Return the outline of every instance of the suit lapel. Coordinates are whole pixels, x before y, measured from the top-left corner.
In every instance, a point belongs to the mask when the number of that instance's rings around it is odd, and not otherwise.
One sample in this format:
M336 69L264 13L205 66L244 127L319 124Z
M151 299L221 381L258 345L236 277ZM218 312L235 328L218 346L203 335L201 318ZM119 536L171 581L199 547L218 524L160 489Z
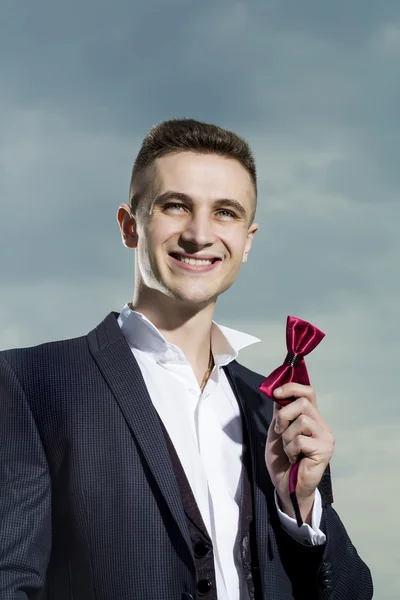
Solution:
M157 413L152 403L139 367L124 336L118 324L116 313L110 313L98 327L88 334L88 342L91 353L117 402L146 462L183 537L190 553L191 543L187 524L175 475Z

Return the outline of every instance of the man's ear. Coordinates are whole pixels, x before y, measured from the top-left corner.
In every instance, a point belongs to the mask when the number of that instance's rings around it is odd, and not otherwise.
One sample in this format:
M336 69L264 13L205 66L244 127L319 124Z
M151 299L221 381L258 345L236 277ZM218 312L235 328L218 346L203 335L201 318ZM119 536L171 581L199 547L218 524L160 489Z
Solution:
M137 248L137 241L136 222L132 214L131 208L126 204L122 204L119 208L117 214L117 219L120 229L123 243L126 247L131 248Z
M248 262L247 261L248 255L255 235L259 227L257 223L253 223L250 227L248 231L246 242L242 259L242 263Z

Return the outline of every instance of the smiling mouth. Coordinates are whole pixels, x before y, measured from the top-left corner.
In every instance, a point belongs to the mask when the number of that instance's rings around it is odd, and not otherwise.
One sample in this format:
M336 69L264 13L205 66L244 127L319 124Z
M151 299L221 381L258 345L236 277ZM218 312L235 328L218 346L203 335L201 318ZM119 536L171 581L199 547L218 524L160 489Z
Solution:
M214 264L215 262L221 260L218 258L211 258L203 259L185 256L179 254L171 253L170 256L171 256L177 260L184 263L189 265L200 266L205 266Z

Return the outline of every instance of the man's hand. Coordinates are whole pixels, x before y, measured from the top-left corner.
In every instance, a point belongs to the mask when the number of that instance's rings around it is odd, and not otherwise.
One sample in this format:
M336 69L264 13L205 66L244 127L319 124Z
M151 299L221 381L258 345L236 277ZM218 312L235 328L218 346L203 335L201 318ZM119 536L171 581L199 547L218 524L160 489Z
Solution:
M289 382L273 393L275 397L281 399L296 397L296 400L284 407L274 403L273 419L269 429L265 454L266 464L273 484L277 492L282 510L291 517L295 517L289 494L288 487L290 466L299 460L299 455L303 456L299 468L296 492L301 514L304 522L311 523L311 517L316 489L333 454L335 441L330 428L318 412L316 395L312 387Z

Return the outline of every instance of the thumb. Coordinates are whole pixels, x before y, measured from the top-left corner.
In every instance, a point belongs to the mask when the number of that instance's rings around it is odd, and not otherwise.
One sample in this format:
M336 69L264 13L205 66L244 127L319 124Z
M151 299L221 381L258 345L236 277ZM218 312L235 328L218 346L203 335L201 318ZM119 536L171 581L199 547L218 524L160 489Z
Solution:
M280 404L274 401L273 413L273 417L274 423L274 425L278 417L278 414L282 407Z
M276 402L274 402L273 411L273 416L272 421L270 426L270 430L271 434L273 432L276 436L275 427L277 421L277 419L279 423L278 414L282 407Z

